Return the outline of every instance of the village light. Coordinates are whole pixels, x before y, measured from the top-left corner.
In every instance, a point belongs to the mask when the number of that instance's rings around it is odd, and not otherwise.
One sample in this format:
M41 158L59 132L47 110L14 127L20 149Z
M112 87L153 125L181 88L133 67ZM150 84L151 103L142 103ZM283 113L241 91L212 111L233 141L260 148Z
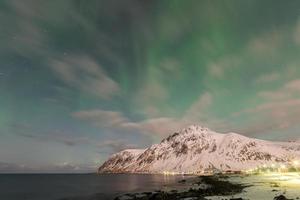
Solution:
M271 166L273 168L275 168L275 164L272 163Z
M297 166L299 165L299 161L298 160L294 160L293 163L296 167Z

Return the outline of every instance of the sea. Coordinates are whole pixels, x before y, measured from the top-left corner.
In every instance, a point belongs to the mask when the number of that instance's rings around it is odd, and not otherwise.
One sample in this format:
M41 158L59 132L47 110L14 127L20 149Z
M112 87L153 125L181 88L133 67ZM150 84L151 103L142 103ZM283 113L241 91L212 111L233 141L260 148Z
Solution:
M169 191L175 189L179 191L186 190L192 187L197 177L193 176L186 176L176 175L172 176L158 175L126 174L38 174L0 174L0 200L113 200L115 197L129 193L150 192L158 190ZM249 186L242 193L231 196L211 196L206 198L213 200L218 200L236 198L241 198L253 200L263 200L272 199L276 196L284 194L289 199L300 199L300 173L289 173L287 174L267 174L246 176L240 175L236 175L228 176L227 181L243 184ZM183 178L186 182L182 183Z
M120 195L127 193L143 192L159 190L166 190L174 188L178 186L180 180L188 178L180 175L171 176L157 175L127 174L47 174L0 174L0 200L98 200L111 200Z

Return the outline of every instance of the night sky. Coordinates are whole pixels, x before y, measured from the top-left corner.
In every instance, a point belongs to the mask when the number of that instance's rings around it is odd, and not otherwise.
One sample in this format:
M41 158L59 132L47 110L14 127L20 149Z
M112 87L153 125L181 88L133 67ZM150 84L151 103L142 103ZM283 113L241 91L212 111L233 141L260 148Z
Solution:
M300 126L300 1L293 0L285 1L257 1L165 0L161 1L131 0L88 0L50 0L2 0L0 6L0 172L79 172L94 171L111 154L126 148L144 148L160 140L174 131L192 124L199 124L219 132L236 132L251 137L272 140L296 140L300 138L299 130Z

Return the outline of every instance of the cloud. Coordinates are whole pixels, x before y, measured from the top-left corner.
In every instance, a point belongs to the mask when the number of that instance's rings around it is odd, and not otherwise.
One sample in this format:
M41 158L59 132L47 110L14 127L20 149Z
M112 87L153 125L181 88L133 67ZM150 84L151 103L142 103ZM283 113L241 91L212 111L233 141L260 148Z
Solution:
M40 169L34 171L45 171L60 172L70 172L74 173L79 172L77 173L84 172L94 172L96 168L94 166L86 165L78 165L67 162L63 162L58 164L45 166L40 167Z
M123 151L121 150L130 149L135 149L139 147L135 144L130 144L128 141L124 140L117 139L115 140L106 140L97 144L96 146L101 149L107 149L107 148L113 151L113 153Z
M224 74L224 70L222 66L215 63L211 63L213 64L210 64L208 68L209 70L209 74L213 76L214 77L219 78L223 78Z
M276 29L277 30L272 30L261 34L253 38L249 41L248 46L246 50L250 52L252 54L256 56L263 56L270 55L272 56L277 55L278 51L279 48L280 50L280 46L284 44L285 31L278 30Z
M4 6L8 8L8 9L1 10L0 15L2 26L7 27L2 31L3 37L1 37L0 40L2 47L0 50L3 55L15 55L20 56L23 58L29 59L32 61L40 60L48 57L47 51L49 46L47 33L45 32L45 28L38 23L41 18L41 16L45 16L46 10L42 11L41 7L37 6L36 2L32 1L26 2L26 3L13 0L11 1L3 1Z
M186 112L184 118L188 119L189 120L194 120L198 119L198 120L202 118L204 114L205 111L211 106L213 101L212 94L208 92L206 92L200 96L189 108Z
M70 134L60 130L42 131L42 132L36 129L30 125L22 123L24 124L17 123L19 124L14 124L11 126L13 129L12 131L16 134L20 136L40 141L45 142L56 142L61 143L68 146L72 146L79 145L88 144L90 143L90 139L86 137L82 136L76 136L72 134Z
M63 134L58 134L58 132L52 132L54 133L49 133L44 135L40 134L24 133L17 134L24 137L25 137L34 139L45 142L49 141L53 141L57 142L62 143L68 146L72 146L86 144L90 143L90 141L88 138L84 137L79 137Z
M165 137L185 127L185 126L190 123L184 121L184 120L173 118L164 117L161 117L157 118L152 118L145 120L137 122L131 122L122 124L122 127L126 129L130 129L138 131L141 133L146 134L153 136L158 136L161 138Z
M29 170L33 170L32 169L24 165L20 165L13 163L1 162L0 160L0 173L12 173L20 171L20 172Z
M85 121L87 121L97 126L102 127L110 127L117 126L121 124L129 122L127 121L129 120L125 117L123 115L121 112L114 111L110 111L98 109L94 109L96 110L84 110L72 113L71 116L78 119Z
M258 97L259 96L269 101L280 100L289 100L296 97L294 96L297 95L300 91L300 79L295 79L284 84L283 86L276 90L268 91L262 91L258 93Z
M294 40L297 45L300 45L300 19L299 19L295 27L295 29L293 35Z
M291 81L287 83L284 87L288 92L300 92L300 79L296 79L296 80Z
M250 134L260 134L273 131L285 130L299 125L300 111L300 100L291 100L275 102L267 103L262 104L255 108L247 110L246 112L251 115L257 117L250 125L243 127L243 131Z
M167 113L172 112L172 109L169 103L172 93L171 89L177 82L182 80L184 75L184 67L182 63L175 57L165 57L154 65L149 65L144 66L145 70L143 74L144 77L142 82L139 83L132 102L137 109L139 113L149 118L154 118L163 116Z
M42 3L36 1L20 2L16 0L2 2L7 9L1 9L0 14L2 25L6 27L2 32L2 36L0 40L3 48L0 49L4 55L9 54L11 57L17 55L40 66L48 67L48 63L53 58L61 55L66 52L84 51L86 55L97 55L97 59L115 66L116 68L124 66L127 59L124 55L124 41L122 37L118 38L111 34L111 28L104 26L99 27L99 23L97 18L105 18L109 23L111 19L115 21L119 24L124 23L122 19L126 16L131 19L129 21L135 25L140 29L145 30L150 28L142 22L144 8L142 3L121 3L111 2L101 3L95 1L85 5L87 9L92 8L97 8L99 15L92 16L86 14L76 2L72 1L56 2L58 1L49 1ZM125 35L131 33L127 26L117 26L118 31L123 31ZM112 12L108 12L107 8L110 8ZM92 41L91 38L97 38ZM71 32L72 37L69 36Z
M98 166L94 164L90 164L92 163L81 165L83 164L78 164L78 165L67 162L60 163L56 164L42 165L36 165L32 166L23 164L14 163L6 162L1 162L0 160L0 173L78 173L95 172Z
M59 77L63 81L70 86L78 89L103 99L109 99L115 95L119 94L120 90L119 85L105 73L99 64L95 60L90 57L82 55L75 55L71 56L67 56L61 59L57 60L53 60L50 65L53 70Z
M207 66L207 71L209 75L213 78L220 79L224 79L232 70L236 68L240 65L241 61L238 57L230 55L228 55L210 63Z
M150 118L146 120L138 121L133 121L125 117L121 112L115 111L109 111L97 109L95 110L87 110L75 112L70 115L77 119L81 120L86 121L98 127L130 132L132 131L147 134L153 135L153 134L162 136L163 135L165 136L169 134L178 129L176 129L182 125L179 120L171 118L159 117L161 118Z
M233 123L229 119L229 117L225 119L212 115L209 111L210 111L214 103L215 96L210 92L204 92L203 94L199 96L197 100L191 104L191 105L186 111L180 120L186 124L198 124L209 128L216 131L223 132L229 132L233 131L235 127Z
M182 67L178 60L174 58L165 58L159 63L155 66L145 66L146 69L144 81L140 84L134 96L133 101L134 104L138 109L140 113L150 118L154 117L158 117L164 115L164 112L169 109L168 100L170 98L170 94L168 89L169 85L172 80L177 80L181 79Z
M286 99L286 98L291 96L291 94L284 91L278 90L280 91L262 91L258 93L258 96L263 98L264 99L273 100L271 101L277 100L281 100Z
M161 72L171 77L175 80L180 80L182 77L182 75L184 68L178 59L171 57L166 57L168 58L163 59L160 64L159 66L161 70Z
M53 131L47 131L42 133L36 130L31 126L27 124L14 124L13 129L14 133L22 137L35 140L41 142L56 142L67 146L72 147L80 145L84 147L88 146L89 148L93 148L95 151L107 154L118 152L122 150L127 149L138 148L137 144L132 144L128 141L124 139L114 139L102 140L97 138L93 138L88 136L79 136L61 131L57 130ZM119 122L112 123L108 126L106 124L106 128L125 131L139 131L136 127L128 129L125 125L122 125L122 121L117 121ZM100 126L99 122L101 122L100 120L106 118L97 118L100 116L96 115L82 114L84 115L80 115L80 119L90 121L88 122L94 123L95 126ZM63 170L72 169L71 165L62 166L58 165L53 166L51 165L46 168L50 169ZM109 114L104 117L112 120L114 119L114 115ZM24 170L32 170L28 168L24 168ZM100 110L97 110L98 115L99 114ZM104 113L109 113L108 111L104 111ZM92 118L93 115L96 118ZM75 115L74 117L79 116Z
M253 134L282 130L291 128L295 127L299 125L300 113L300 94L299 96L300 88L300 79L296 79L286 83L281 87L275 90L267 91L262 91L258 93L258 96L262 98L263 102L255 107L254 108L246 109L238 113L237 116L246 115L251 116L255 119L242 130L248 133Z
M133 121L125 117L122 112L114 111L108 111L99 109L91 110L85 110L72 113L71 116L77 119L89 122L90 123L101 128L106 128L130 132L136 132L148 135L155 136L163 137L167 136L172 133L179 130L192 123L200 123L205 120L205 121L209 121L208 116L205 115L206 111L212 103L212 95L207 92L202 95L191 105L182 118L166 117L160 117L148 118L144 120L138 121ZM216 122L216 119L211 121Z
M137 92L134 100L137 106L140 107L140 111L144 114L150 117L158 116L160 114L159 105L163 104L168 98L169 97L167 89L158 81L149 81L151 82L146 82Z
M116 130L130 132L135 131L133 132L138 132L144 134L163 136L166 136L171 133L181 128L184 123L177 119L164 117L154 118L150 118L145 120L137 121L133 121L125 117L121 112L115 111L109 111L97 109L95 110L86 110L72 113L71 116L77 119L89 122L95 126L102 128L106 128Z
M255 81L255 83L260 84L269 83L279 80L280 76L280 74L276 72L272 72L274 73L264 74L258 77Z

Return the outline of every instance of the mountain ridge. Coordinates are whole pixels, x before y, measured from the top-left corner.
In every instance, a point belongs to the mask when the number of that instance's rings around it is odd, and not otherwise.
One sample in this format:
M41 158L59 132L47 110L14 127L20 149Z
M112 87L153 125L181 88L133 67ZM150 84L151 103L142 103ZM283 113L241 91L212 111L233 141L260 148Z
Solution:
M273 142L251 138L232 132L225 134L215 132L205 127L193 125L174 133L161 141L159 144L155 144L145 149L134 149L124 150L118 153L114 154L98 168L98 173L164 173L165 171L177 173L205 173L211 171L238 171L245 170L256 167L263 164L284 163L290 162L291 160L300 158L300 143L292 142Z

